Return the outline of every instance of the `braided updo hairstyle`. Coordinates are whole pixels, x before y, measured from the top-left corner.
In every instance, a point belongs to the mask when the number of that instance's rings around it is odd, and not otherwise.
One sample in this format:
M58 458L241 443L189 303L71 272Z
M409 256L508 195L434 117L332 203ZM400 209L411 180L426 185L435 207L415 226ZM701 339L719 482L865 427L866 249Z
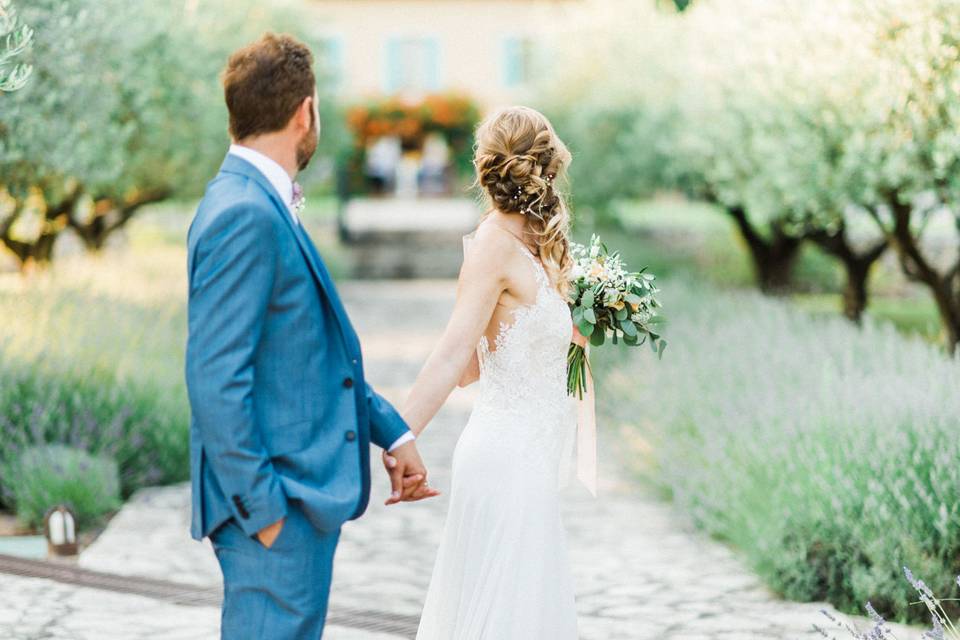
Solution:
M515 106L497 112L482 122L477 129L474 162L477 174L477 184L484 190L492 208L505 213L518 213L525 216L527 235L534 239L540 259L561 293L566 292L571 261L569 253L569 237L570 215L564 198L557 188L557 182L562 180L571 161L571 155L545 116L529 107Z

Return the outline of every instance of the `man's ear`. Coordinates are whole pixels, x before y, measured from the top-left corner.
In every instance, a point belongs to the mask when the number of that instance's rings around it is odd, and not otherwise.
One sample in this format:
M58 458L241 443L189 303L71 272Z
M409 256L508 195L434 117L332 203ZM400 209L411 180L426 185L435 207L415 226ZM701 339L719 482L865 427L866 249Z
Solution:
M296 116L298 127L306 131L310 130L314 109L314 97L306 97L301 103L296 113Z

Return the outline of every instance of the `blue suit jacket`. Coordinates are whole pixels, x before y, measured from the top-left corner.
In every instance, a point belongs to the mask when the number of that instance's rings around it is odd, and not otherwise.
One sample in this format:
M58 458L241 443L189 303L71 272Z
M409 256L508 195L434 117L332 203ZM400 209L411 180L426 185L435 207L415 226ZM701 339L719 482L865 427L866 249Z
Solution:
M370 477L369 442L386 448L409 429L397 411L365 383L359 342L324 264L306 232L293 221L277 191L252 164L229 154L218 175L209 185L188 233L189 327L186 360L186 379L191 407L192 536L200 540L232 517L249 536L286 515L288 500L297 500L308 518L320 531L331 531L363 513L368 502Z

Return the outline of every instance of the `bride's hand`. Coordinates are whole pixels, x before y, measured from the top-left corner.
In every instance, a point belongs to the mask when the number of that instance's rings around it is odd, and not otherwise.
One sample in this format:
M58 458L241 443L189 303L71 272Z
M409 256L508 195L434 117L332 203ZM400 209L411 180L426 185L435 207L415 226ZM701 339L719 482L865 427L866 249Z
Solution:
M583 336L575 324L573 326L573 335L570 341L584 348L586 347L588 341L587 337Z

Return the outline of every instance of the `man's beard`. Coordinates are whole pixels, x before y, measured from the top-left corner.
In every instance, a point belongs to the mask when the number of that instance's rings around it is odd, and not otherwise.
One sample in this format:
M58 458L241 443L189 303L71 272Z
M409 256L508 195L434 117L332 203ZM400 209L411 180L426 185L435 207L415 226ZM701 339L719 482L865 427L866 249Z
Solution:
M309 164L318 146L319 139L316 120L313 120L310 130L306 133L297 146L296 157L299 171L305 170Z

